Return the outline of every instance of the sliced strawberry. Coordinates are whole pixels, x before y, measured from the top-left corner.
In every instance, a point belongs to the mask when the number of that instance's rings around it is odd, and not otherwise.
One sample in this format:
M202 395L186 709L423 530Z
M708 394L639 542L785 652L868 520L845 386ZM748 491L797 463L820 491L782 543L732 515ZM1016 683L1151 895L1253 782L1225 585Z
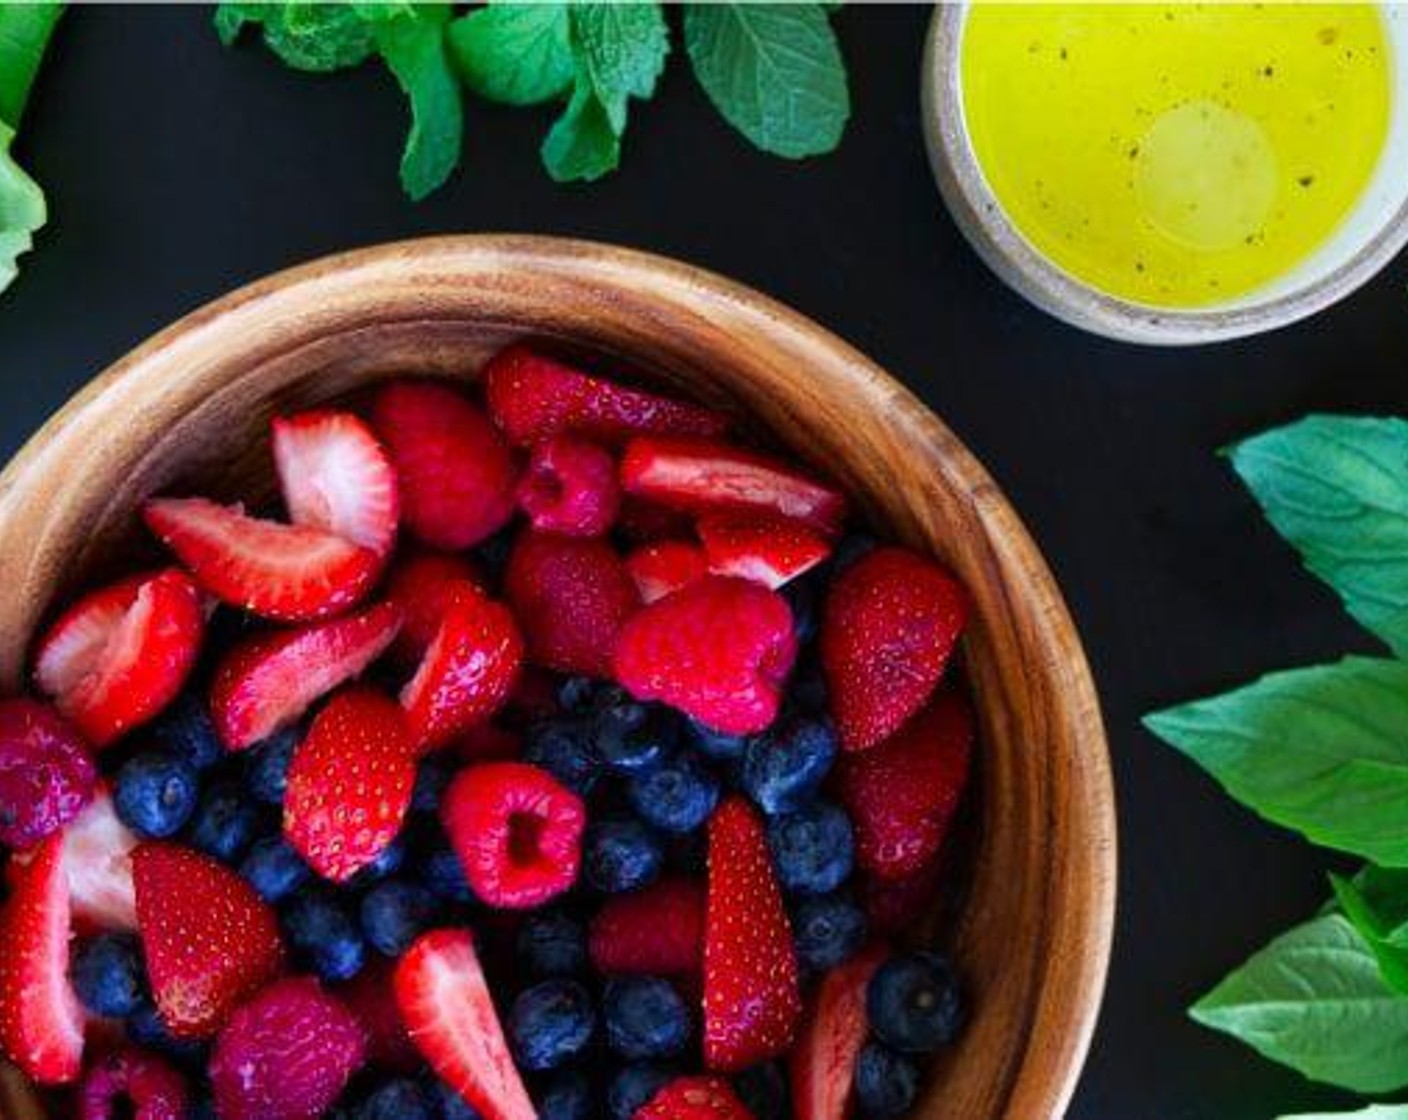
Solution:
M619 556L605 540L567 537L530 531L519 535L509 559L504 584L504 592L526 636L530 657L541 666L561 672L606 677L611 674L611 657L621 625L639 604L637 592Z
M628 570L644 603L650 604L704 577L709 569L703 550L696 545L685 541L667 540L641 546L628 555L625 562Z
M663 1088L635 1113L633 1120L754 1120L753 1114L739 1098L727 1081L719 1077L693 1076L677 1078Z
M730 445L695 439L638 437L627 444L620 467L624 491L674 508L702 514L723 512L765 514L801 521L830 536L838 532L846 516L846 500L839 491L796 472L789 464L772 457Z
M387 601L396 605L402 612L403 624L392 647L392 655L403 665L418 665L438 632L446 609L446 597L457 585L468 583L483 591L484 585L481 573L468 558L455 554L414 549L402 554L392 569L385 593Z
M280 972L285 958L274 913L236 872L196 851L171 842L145 842L137 847L131 858L139 929L157 1009L172 1034L181 1038L207 1037L217 1031L231 1011Z
M400 608L384 603L357 615L292 630L258 635L237 645L222 661L213 678L210 700L210 714L226 748L241 752L299 720L315 700L361 674L391 644L401 624Z
M294 977L270 985L232 1014L214 1046L209 1067L216 1108L221 1120L314 1120L325 1113L363 1062L366 1051L366 1034L355 1016L312 977Z
M445 588L443 595L444 611L442 623L415 675L404 688L401 698L417 748L428 751L447 744L460 734L493 716L506 702L523 659L524 642L509 610L485 597L472 584L464 583Z
M484 370L485 394L493 418L515 444L530 445L564 432L574 432L615 445L638 433L708 436L720 436L728 426L724 415L696 405L636 390L593 376L520 345L507 348L488 363Z
M855 1063L869 1033L865 998L870 979L887 956L882 946L872 946L824 976L791 1057L792 1098L797 1120L844 1120L851 1115Z
M93 929L136 930L137 919L131 857L138 840L118 818L108 788L101 784L93 800L62 833L62 861L71 896L73 917L76 925Z
M795 660L797 645L790 608L781 596L753 583L712 575L642 609L622 626L615 653L616 678L639 700L659 700L681 710L715 730L736 735L757 733L770 725L778 712L783 684Z
M155 1055L130 1046L124 1046L107 1054L87 1070L78 1093L78 1120L110 1120L114 1117L130 1116L135 1120L187 1120L188 1096L185 1080L180 1073Z
M610 454L594 444L574 437L561 435L547 439L533 448L528 466L518 486L517 495L519 504L536 530L574 536L599 536L610 528L619 513L620 492L615 463Z
M83 1013L68 979L70 925L70 896L62 865L60 837L53 836L42 842L29 863L17 872L12 892L0 910L0 1032L0 1048L30 1078L44 1085L69 1082L79 1075L83 1050Z
M283 811L283 831L286 839L315 871L334 882L343 882L374 860L395 839L404 820L413 791L416 769L412 739L402 710L389 699L365 688L342 692L323 708L294 752L289 768Z
M515 468L508 448L483 413L449 386L424 382L390 384L379 392L373 404L373 422L378 435L389 450L399 478L403 524L410 533L432 547L450 550L468 549L489 537L506 523L514 511Z
M474 894L490 905L506 909L525 909L540 906L573 886L581 864L581 841L587 814L583 801L540 767L518 762L491 762L467 767L455 777L443 798L440 816Z
M350 981L338 987L334 993L358 1019L367 1035L367 1062L400 1072L414 1072L421 1063L421 1056L409 1038L394 997L393 981L394 963L379 956L372 960Z
M853 821L857 864L864 871L885 880L904 879L919 872L939 854L969 775L974 730L971 708L960 692L942 691L928 707L883 744L861 753L842 756L836 769L836 782L840 798Z
M227 604L276 621L297 622L327 617L347 609L364 597L374 584L382 564L377 553L322 530L247 517L239 508L221 506L203 499L157 499L147 503L142 512L149 528L176 554L204 589Z
M828 539L804 523L782 518L732 514L704 516L699 522L698 532L704 548L709 570L715 574L738 577L776 589L821 564L832 553Z
M788 918L768 849L762 820L744 799L736 795L722 803L708 826L708 878L704 958L704 1057L709 1068L726 1072L738 1071L783 1053L792 1043L801 1009L797 962Z
M102 748L159 713L178 694L197 658L204 630L205 615L198 588L186 573L174 568L159 573L129 578L87 595L62 615L38 645L35 673L37 683L95 747Z
M272 449L280 486L291 521L296 525L327 531L383 556L390 552L396 533L400 507L397 477L387 453L363 421L349 412L318 410L273 419Z
M843 749L853 751L867 750L893 733L928 701L949 662L968 615L968 598L956 580L936 563L902 548L886 547L873 550L839 575L828 593L820 633L820 652L832 710Z
M597 971L608 974L684 975L699 973L703 962L705 892L701 883L685 878L668 878L639 891L611 896L605 900L590 923L589 952Z
M398 962L394 979L396 1000L411 1037L434 1071L486 1120L536 1120L537 1113L513 1061L469 931L445 929L425 933Z
M98 774L87 745L74 727L48 705L26 698L0 699L0 843L13 848L25 848L54 833L78 815L93 796Z

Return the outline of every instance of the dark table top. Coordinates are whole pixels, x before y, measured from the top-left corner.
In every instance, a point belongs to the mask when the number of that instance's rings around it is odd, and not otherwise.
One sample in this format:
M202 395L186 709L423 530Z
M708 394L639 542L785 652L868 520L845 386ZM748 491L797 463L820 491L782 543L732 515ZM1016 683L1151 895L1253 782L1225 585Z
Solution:
M622 171L595 186L555 187L538 168L536 148L551 114L471 106L463 173L419 207L402 198L394 174L406 119L391 78L376 68L324 79L288 72L260 49L222 50L202 8L76 9L65 20L37 89L17 152L48 192L51 224L0 307L0 449L6 457L84 381L149 334L201 303L272 270L346 247L440 231L525 231L574 235L644 248L704 265L776 296L844 336L914 388L983 459L1023 515L1057 574L1083 634L1104 701L1121 809L1119 921L1108 998L1071 1116L1080 1120L1252 1120L1346 1101L1191 1023L1182 1008L1269 936L1309 914L1326 895L1325 857L1229 802L1208 778L1139 729L1141 712L1280 668L1328 658L1369 644L1263 522L1214 450L1231 439L1315 410L1408 412L1408 259L1333 311L1269 337L1193 350L1156 351L1111 343L1072 330L1028 306L985 271L946 216L930 176L921 141L918 72L927 8L849 8L838 20L851 72L855 117L838 155L799 165L757 155L718 119L682 65L671 66L657 101L634 109Z

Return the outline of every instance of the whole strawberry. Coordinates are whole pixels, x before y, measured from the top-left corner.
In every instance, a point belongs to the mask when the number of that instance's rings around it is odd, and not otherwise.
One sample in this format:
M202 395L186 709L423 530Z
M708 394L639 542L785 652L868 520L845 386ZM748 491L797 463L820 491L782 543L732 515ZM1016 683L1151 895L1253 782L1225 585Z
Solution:
M93 760L76 730L51 707L28 699L0 700L0 843L13 848L26 848L61 828L77 815L92 798L97 778Z
M863 751L886 739L927 702L947 666L968 616L967 597L955 579L935 563L908 550L886 547L872 551L838 576L827 599L820 635L820 650L832 712L844 750Z
M220 1120L312 1120L325 1112L363 1062L366 1045L365 1032L356 1017L312 978L287 978L264 990L232 1015L216 1041L209 1069Z
M638 891L610 896L591 920L589 935L589 953L596 970L605 974L685 975L698 973L702 966L704 931L705 897L702 885L691 879L669 878Z
M633 1120L754 1120L753 1115L739 1098L727 1081L720 1077L680 1077L665 1086L636 1113Z

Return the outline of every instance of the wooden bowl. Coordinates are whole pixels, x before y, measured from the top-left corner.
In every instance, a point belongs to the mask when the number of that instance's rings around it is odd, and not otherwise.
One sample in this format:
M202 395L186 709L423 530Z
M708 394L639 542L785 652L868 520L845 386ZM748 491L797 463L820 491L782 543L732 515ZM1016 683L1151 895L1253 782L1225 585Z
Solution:
M145 497L174 486L230 497L271 486L265 435L270 413L320 403L389 376L418 372L471 381L488 354L523 336L564 345L662 386L727 408L845 485L865 515L888 535L935 554L959 574L977 605L965 655L983 729L966 906L944 932L971 989L972 1021L960 1044L941 1061L916 1115L927 1120L1033 1120L1062 1114L1083 1061L1100 1002L1111 938L1115 883L1114 810L1107 755L1097 701L1080 643L1048 569L1010 506L968 451L917 399L858 352L805 318L741 286L678 263L606 246L532 237L493 236L426 239L330 257L250 285L184 318L111 367L47 424L0 475L0 686L21 689L27 641L48 609L86 581L150 554L133 512ZM12 1070L0 1107L13 1120L43 1115Z

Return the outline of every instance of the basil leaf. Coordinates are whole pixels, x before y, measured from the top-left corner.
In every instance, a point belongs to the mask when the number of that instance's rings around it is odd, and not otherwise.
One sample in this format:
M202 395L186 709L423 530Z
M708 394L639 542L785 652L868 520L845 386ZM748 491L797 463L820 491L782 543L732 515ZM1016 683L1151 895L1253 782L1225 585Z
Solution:
M1385 985L1373 953L1345 917L1334 915L1312 920L1272 941L1195 1005L1189 1013L1196 1021L1239 1038L1268 1058L1287 1065L1316 1080L1367 1093L1388 1091L1408 1084L1408 1001Z
M1352 657L1335 664L1272 674L1236 691L1151 714L1144 723L1155 734L1199 763L1235 797L1271 821L1299 831L1317 843L1355 853L1387 866L1408 866L1408 663Z
M1244 441L1230 450L1232 463L1280 534L1299 550L1307 567L1340 595L1349 613L1401 656L1408 656L1408 425L1403 420L1316 416Z
M45 224L47 216L46 200L40 186L14 161L9 151L15 132L8 125L0 123L0 289L8 287L18 274L17 258L32 248L32 234Z
M17 129L33 82L63 8L62 4L46 3L16 3L0 5L0 119L12 129Z
M619 136L625 130L628 98L633 97L645 99L652 96L669 51L668 31L659 3L584 3L571 5L572 30L580 74L584 77L607 114L612 130Z
M544 166L554 180L560 182L595 180L615 169L619 165L620 137L612 126L608 113L587 82L579 83L567 108L555 123L543 142L541 156Z
M443 28L450 15L449 5L419 5L411 17L389 18L371 25L378 50L410 101L412 120L401 162L400 176L403 187L412 200L421 200L443 184L459 163L464 129L463 108L459 86L446 55Z
M527 4L500 1L455 20L449 27L449 46L458 74L471 90L491 101L520 106L537 104L563 95L571 88L576 70L570 34L571 23L566 3Z
M1385 981L1399 993L1408 993L1408 871L1382 868L1370 865L1351 880L1332 874L1330 878L1336 901L1344 915L1354 926L1374 953Z
M372 33L359 13L348 4L319 2L315 0L291 0L286 3L224 3L217 9L215 20L217 31L226 47L232 45L247 22L261 25L266 46L290 68L310 72L330 72L363 64L375 51Z
M687 4L684 14L684 39L696 76L720 114L759 149L794 159L830 152L839 144L851 110L845 70L837 39L821 6L811 3L780 5L754 3Z
M1348 1113L1337 1113L1299 1114L1280 1118L1280 1120L1408 1120L1408 1105L1372 1105L1364 1109Z

